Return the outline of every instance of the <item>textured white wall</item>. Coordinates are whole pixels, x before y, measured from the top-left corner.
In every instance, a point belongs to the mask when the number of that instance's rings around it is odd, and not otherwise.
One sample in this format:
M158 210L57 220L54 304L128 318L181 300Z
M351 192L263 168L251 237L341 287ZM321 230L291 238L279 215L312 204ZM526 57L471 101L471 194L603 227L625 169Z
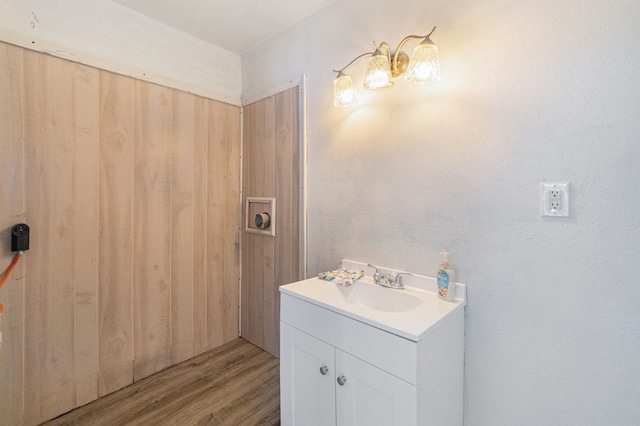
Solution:
M241 89L240 67L241 61L240 56L154 21L109 0L0 0L0 40L74 61L230 103L239 105Z
M434 276L440 248L449 247L461 281L469 285L466 330L466 425L631 425L640 423L640 189L640 3L634 0L449 0L389 2L384 0L342 0L243 58L243 95L279 84L305 72L308 78L309 166L308 265L309 275L335 266L343 256ZM344 66L356 55L370 49L372 40L397 44L406 34L425 33L438 24L433 40L440 46L443 81L436 87L416 87L397 80L394 90L364 95L362 107L352 111L332 108L332 69ZM571 219L542 218L539 213L539 182L571 181ZM349 70L360 84L365 61Z

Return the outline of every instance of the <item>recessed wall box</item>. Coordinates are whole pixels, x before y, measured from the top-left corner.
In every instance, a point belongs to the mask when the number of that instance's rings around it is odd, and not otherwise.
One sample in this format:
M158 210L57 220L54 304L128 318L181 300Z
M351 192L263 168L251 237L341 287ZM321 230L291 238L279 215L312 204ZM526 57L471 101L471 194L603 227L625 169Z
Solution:
M247 232L271 236L275 236L276 216L276 199L272 197L247 197L245 209L245 231Z

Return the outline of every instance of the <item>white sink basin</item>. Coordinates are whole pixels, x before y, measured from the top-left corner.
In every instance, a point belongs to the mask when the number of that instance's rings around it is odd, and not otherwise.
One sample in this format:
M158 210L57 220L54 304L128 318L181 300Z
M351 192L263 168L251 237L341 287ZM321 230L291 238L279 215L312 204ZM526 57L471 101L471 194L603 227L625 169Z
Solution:
M336 297L341 298L348 303L377 311L388 312L403 312L408 311L417 307L423 303L422 299L402 290L393 289L362 281L358 281L348 288L328 282L327 285L321 285L321 291L325 291Z
M388 288L375 284L370 276L366 276L357 281L351 287L346 288L333 282L312 278L279 287L283 297L295 297L392 333L414 341L420 341L430 328L455 309L464 309L465 301L464 285L459 283L459 295L454 302L448 302L437 298L437 284L434 278L414 274L406 279L405 289L401 290ZM343 267L353 270L365 269L366 264L344 260ZM392 271L394 275L399 271Z

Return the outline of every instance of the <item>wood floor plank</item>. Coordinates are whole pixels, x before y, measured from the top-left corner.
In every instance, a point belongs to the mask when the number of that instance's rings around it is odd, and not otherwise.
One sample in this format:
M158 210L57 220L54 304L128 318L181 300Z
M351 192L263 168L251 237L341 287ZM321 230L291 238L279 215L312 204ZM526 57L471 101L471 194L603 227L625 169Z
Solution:
M81 425L175 425L280 425L279 398L279 359L239 337L226 344L133 384L125 388L43 424L43 426Z

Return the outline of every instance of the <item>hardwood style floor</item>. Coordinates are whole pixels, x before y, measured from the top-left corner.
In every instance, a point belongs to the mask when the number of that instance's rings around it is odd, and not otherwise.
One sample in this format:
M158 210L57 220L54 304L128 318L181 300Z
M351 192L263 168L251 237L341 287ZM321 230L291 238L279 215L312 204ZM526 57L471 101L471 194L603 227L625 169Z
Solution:
M253 345L241 337L227 344L149 377L43 424L47 426L62 425L241 425L280 425L279 392L279 359Z

